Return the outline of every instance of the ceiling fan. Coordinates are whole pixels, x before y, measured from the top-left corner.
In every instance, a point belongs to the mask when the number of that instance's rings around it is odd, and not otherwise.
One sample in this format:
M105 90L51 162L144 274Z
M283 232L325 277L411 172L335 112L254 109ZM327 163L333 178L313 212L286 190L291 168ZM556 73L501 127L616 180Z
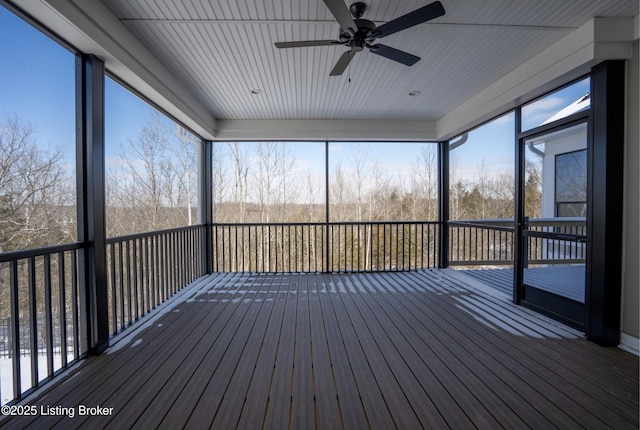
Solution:
M372 21L361 18L366 10L366 4L362 2L353 3L348 9L342 0L323 0L330 11L340 25L340 31L339 40L323 40L280 42L275 43L276 48L290 48L335 45L342 45L351 48L342 54L332 70L329 76L341 76L355 55L366 47L373 53L403 64L409 66L415 64L421 58L404 51L382 44L373 44L375 39L382 38L422 23L444 15L445 11L439 0L434 2L388 22L378 27Z

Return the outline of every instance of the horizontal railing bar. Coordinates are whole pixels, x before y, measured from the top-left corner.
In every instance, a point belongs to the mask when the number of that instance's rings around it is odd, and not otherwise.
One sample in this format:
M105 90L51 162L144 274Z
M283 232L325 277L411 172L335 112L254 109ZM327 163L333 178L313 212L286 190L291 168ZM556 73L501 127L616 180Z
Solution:
M514 218L500 218L498 219L471 219L449 220L448 223L451 224L465 224L463 225L474 224L472 225L482 224L494 226L509 226L514 224Z
M305 226L324 226L328 223L322 222L253 222L231 223L227 222L223 223L217 223L213 222L211 226L218 227L258 227L262 227L275 226L282 227Z
M542 231L529 230L524 232L524 235L530 237L544 238L548 239L573 242L582 241L587 239L586 235L571 234L563 233L548 232Z
M194 230L205 227L207 226L203 224L199 224L195 225L155 231L139 233L128 235L107 238L106 241L107 244L111 244L119 242L129 241L137 239L155 236L159 236L169 234L185 231Z
M242 226L251 227L259 227L263 226L282 227L305 226L343 226L382 225L401 225L405 224L420 225L437 225L442 224L438 221L341 221L339 222L270 222L263 223L259 222L227 223L212 223L212 226L216 227L238 227Z
M449 260L449 266L474 266L487 265L492 266L490 265L501 266L513 266L514 264L512 259L506 259L502 260Z
M581 259L575 258L577 259L528 259L527 262L530 265L538 264L543 265L547 265L564 264L562 265L571 264L585 264L587 260L583 258Z
M586 225L586 218L582 217L563 217L559 218L528 218L529 225L542 226L560 226L567 225L582 226ZM471 224L476 225L499 226L509 226L514 224L514 218L502 218L500 219L489 219L475 220L471 219L459 220L451 220L447 222L450 224L462 224L467 225Z
M516 228L512 227L509 227L497 225L493 225L478 223L471 221L449 221L448 224L450 227L477 228L499 231L514 232Z
M580 217L564 217L560 218L529 218L529 225L542 226L558 226L569 225L582 226L586 225L586 218Z
M85 246L80 242L75 243L63 244L18 251L12 251L0 253L0 263L9 262L24 259L35 257L41 257L47 255L51 255L59 253L81 249Z

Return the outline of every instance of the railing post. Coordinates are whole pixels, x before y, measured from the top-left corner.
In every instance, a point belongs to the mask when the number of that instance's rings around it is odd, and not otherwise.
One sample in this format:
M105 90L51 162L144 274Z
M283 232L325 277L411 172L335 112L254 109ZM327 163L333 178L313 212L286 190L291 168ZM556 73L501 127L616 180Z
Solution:
M515 304L520 304L523 298L524 289L523 288L525 256L527 254L526 241L523 233L525 228L525 201L524 197L525 177L525 158L524 139L516 138L514 151L515 155L514 172L514 185L515 191L514 206L514 236L513 240L515 253L514 258L514 267L513 292L512 299ZM519 106L515 111L515 135L519 136L521 129L522 110Z
M80 332L81 353L99 354L108 347L109 341L108 299L106 261L105 187L104 138L104 62L92 55L80 55L76 61L77 126L78 236L78 241L84 243L85 247L81 252L84 260L80 267L80 277L82 284L80 291L80 311L81 315Z
M18 260L10 262L10 319L11 323L10 330L10 353L13 359L12 364L13 398L19 398L22 392L21 385L21 364L20 355L21 351L20 332L19 289Z
M439 247L438 258L438 268L447 268L449 265L449 233L448 229L449 213L449 141L444 141L439 143L438 148L438 170L439 174L438 189L438 219L439 223L438 238Z
M325 250L325 262L323 270L325 273L329 272L332 267L330 264L330 259L332 254L330 248L332 242L330 235L330 209L329 205L330 201L329 174L329 142L325 140Z
M200 257L202 260L202 269L204 273L208 274L213 272L213 255L212 232L213 215L212 194L212 142L204 139L199 146L198 159L198 176L199 180L198 195L198 210L199 224L203 226L202 233L200 240Z

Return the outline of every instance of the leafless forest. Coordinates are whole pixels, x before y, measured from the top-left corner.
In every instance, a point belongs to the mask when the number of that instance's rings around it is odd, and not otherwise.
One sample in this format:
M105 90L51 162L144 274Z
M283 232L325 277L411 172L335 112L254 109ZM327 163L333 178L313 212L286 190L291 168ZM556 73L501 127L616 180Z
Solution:
M111 237L197 224L197 173L198 145L196 140L158 115L153 113L138 134L107 153L106 186L107 234ZM297 223L325 221L327 193L323 169L312 168L299 161L303 143L273 142L215 142L213 148L212 200L215 223ZM31 126L12 116L0 123L0 251L11 251L74 241L76 237L75 168L58 148L42 148L33 136ZM408 159L401 172L389 169L383 160L371 157L364 142L355 144L337 160L331 160L329 175L329 220L333 222L364 221L437 221L437 172L436 145L421 144L419 156ZM482 163L472 178L455 180L456 166L451 167L453 182L450 187L450 216L452 220L513 218L514 195L513 176L511 172L493 173ZM539 192L541 173L537 166L527 165L527 206L532 209L540 206ZM319 158L316 163L324 166L324 158Z

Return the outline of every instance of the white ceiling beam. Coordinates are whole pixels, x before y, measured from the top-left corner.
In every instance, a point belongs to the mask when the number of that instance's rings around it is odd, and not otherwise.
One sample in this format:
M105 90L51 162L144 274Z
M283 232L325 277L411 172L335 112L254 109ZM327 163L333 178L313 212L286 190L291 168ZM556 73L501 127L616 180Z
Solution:
M218 119L217 126L216 140L230 141L247 140L294 140L341 141L345 140L366 141L386 141L390 140L409 141L432 141L436 139L437 135L434 121L386 120L222 120Z
M637 32L634 27L637 21L633 18L594 18L512 71L437 121L438 139L451 138L535 97L539 96L572 79L577 78L589 72L591 66L608 59L628 59L632 57L632 42Z

